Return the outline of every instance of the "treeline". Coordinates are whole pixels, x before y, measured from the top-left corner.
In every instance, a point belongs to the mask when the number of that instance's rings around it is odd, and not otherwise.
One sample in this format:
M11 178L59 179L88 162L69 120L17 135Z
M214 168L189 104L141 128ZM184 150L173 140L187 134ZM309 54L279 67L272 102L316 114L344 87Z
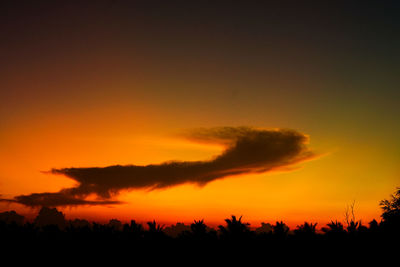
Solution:
M43 207L34 222L22 223L21 216L12 211L0 214L0 236L2 240L48 240L57 241L90 240L139 241L169 241L174 240L189 241L193 240L197 241L252 240L260 241L260 240L277 242L299 240L305 241L330 239L334 240L367 239L398 235L400 230L400 224L387 220L378 221L374 220L365 225L359 221L351 221L347 223L332 221L317 231L317 223L306 223L299 225L294 229L290 229L284 222L277 222L271 225L263 223L261 227L252 230L249 224L244 222L235 216L225 219L225 224L221 225L216 229L208 227L203 220L195 221L190 225L180 223L167 227L159 224L155 221L148 222L146 227L133 220L129 223L122 224L119 220L112 219L107 225L78 219L70 221L65 220L63 214L55 209ZM46 218L41 217L44 213L54 215ZM18 220L14 220L10 217L19 218Z
M201 244L209 248L224 245L254 246L268 248L282 245L289 246L300 246L304 244L311 244L315 247L335 244L342 246L358 245L369 246L376 246L380 244L389 244L400 239L400 188L389 200L382 200L381 205L383 211L380 222L374 220L365 225L359 221L349 218L345 223L334 221L322 227L321 231L317 231L317 224L306 222L291 230L284 222L277 222L273 225L264 224L259 228L252 230L249 224L242 221L241 217L232 216L216 229L208 227L203 220L195 221L190 225L178 224L166 228L154 221L147 223L146 227L134 221L124 224L115 219L106 224L92 223L78 219L70 221L65 220L64 214L53 208L43 207L33 222L25 222L24 217L19 215L14 211L5 212L0 214L0 238L3 243L16 245L55 244L92 247L97 246L137 246L176 245L191 246Z

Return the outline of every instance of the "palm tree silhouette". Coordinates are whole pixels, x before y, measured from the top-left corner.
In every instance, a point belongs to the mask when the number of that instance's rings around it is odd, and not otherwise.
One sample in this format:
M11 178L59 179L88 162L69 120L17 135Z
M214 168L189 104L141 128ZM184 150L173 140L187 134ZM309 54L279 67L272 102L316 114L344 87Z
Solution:
M231 215L231 219L225 219L226 225L226 227L221 225L218 227L221 233L222 237L229 238L242 238L246 235L250 233L249 225L251 224L247 223L244 223L241 221L242 217L241 215L238 220L235 215Z
M154 233L158 233L163 232L164 226L164 225L157 224L155 220L152 221L154 222L147 222L149 229L148 231Z
M316 227L317 223L311 223L305 222L304 224L300 225L298 225L294 232L296 236L307 237L312 237L316 235Z
M277 238L280 239L284 239L286 238L289 231L289 227L284 223L282 221L280 222L277 221L275 225L272 226L273 231L273 235Z
M147 230L144 234L144 236L151 240L161 240L165 238L166 236L167 235L163 232L164 226L164 225L157 224L155 220L151 221L153 222L147 222L148 228L148 232Z
M207 230L207 227L203 220L199 220L199 221L194 220L194 223L191 224L191 230L194 235L198 235L198 236L206 234Z
M217 237L217 233L214 229L208 228L206 224L205 225L204 220L197 220L199 221L194 220L194 222L190 225L191 231L187 231L183 232L181 236L182 238L186 238L186 240L191 240L197 242L212 241L216 241Z
M343 232L345 231L344 228L343 224L341 222L335 221L336 222L330 221L332 222L327 224L328 228L323 228L323 231L326 232Z
M125 224L123 227L123 233L129 236L129 238L133 238L137 239L142 237L143 233L144 232L143 227L141 224L137 224L135 220L131 220L130 224Z
M327 227L323 227L322 230L327 238L331 238L336 239L344 237L346 234L346 232L342 223L337 221L331 221L331 222L327 224Z
M352 220L351 220L348 225L346 229L349 234L353 234L357 233L358 228L362 225L361 224L360 222L356 222Z

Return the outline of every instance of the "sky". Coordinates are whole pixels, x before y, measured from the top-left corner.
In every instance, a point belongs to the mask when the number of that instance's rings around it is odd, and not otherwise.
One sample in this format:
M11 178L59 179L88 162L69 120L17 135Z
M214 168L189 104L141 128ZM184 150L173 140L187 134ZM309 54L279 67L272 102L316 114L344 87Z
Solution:
M14 210L28 217L36 215L38 208L50 198L58 198L55 206L69 217L103 221L113 218L143 222L155 219L164 224L204 219L209 225L217 225L231 215L243 216L243 220L256 227L262 222L283 221L292 226L308 221L323 224L332 220L344 220L345 209L354 202L356 218L366 222L381 215L379 201L389 196L400 185L399 90L400 5L394 1L338 1L328 4L324 1L112 1L1 1L0 6L0 153L0 211Z

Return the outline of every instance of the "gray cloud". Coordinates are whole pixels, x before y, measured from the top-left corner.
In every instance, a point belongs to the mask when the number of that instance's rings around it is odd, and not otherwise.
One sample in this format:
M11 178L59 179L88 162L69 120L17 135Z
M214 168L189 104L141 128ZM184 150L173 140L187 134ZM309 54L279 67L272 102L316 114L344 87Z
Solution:
M56 193L41 193L18 196L9 201L20 203L29 206L99 205L120 203L111 199L122 190L137 189L161 189L187 183L204 185L212 181L236 175L265 172L289 166L314 157L313 153L307 148L308 139L306 135L293 130L269 130L247 127L221 127L217 128L192 130L184 134L184 137L196 142L219 143L226 145L226 150L212 160L187 162L170 162L154 165L139 166L135 165L83 168L72 168L52 169L51 173L64 175L78 182L78 186L62 190ZM99 201L89 201L84 199L90 194L98 195Z
M0 199L0 201L12 203L17 203L32 207L38 207L45 206L49 207L64 206L93 205L105 205L120 204L123 202L112 200L86 200L70 194L63 190L59 191L61 192L51 193L35 193L28 195L22 195L14 197L14 199Z

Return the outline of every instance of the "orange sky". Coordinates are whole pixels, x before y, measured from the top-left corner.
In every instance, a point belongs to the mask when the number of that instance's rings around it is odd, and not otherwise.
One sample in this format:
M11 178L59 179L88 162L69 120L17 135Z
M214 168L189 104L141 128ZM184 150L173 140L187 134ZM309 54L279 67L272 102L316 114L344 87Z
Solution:
M119 164L145 165L174 160L187 161L207 160L221 153L225 148L216 145L193 143L178 137L184 131L199 127L240 126L293 129L310 136L310 147L319 157L297 165L292 170L230 177L212 182L203 187L188 184L149 192L144 190L123 191L118 197L124 204L109 206L88 206L60 208L68 218L83 218L106 221L114 217L124 221L132 219L142 222L155 219L162 223L191 222L195 219L204 219L209 225L217 225L231 215L243 216L252 226L282 220L293 227L305 221L318 222L320 226L331 220L343 220L346 207L355 201L355 216L365 222L380 216L379 202L390 195L400 183L399 99L398 36L396 32L398 14L363 13L359 9L338 15L336 9L319 8L319 12L309 8L238 6L215 8L187 3L180 8L114 3L111 7L103 3L91 4L84 3L47 6L5 6L8 15L1 17L0 26L5 38L0 47L3 70L0 74L0 192L2 198L10 199L18 195L56 191L76 185L74 181L60 175L45 173L53 168L80 167L102 167ZM0 212L12 209L30 218L38 211L21 205L0 202Z
M121 193L118 197L124 204L112 206L92 206L60 208L68 218L86 218L91 220L106 221L113 217L128 222L131 218L143 222L154 219L167 224L179 221L189 223L195 219L204 219L211 225L216 225L232 214L241 215L255 227L262 222L284 221L292 227L306 220L322 224L332 219L344 220L345 207L355 201L355 210L357 218L366 222L380 215L378 203L391 192L396 181L396 173L378 168L365 172L365 166L373 166L376 159L370 156L381 157L379 148L355 143L345 144L340 140L333 140L313 142L312 134L310 148L322 155L316 159L298 164L294 170L253 175L245 175L212 182L203 187L192 185L183 185L171 188L151 191L135 190ZM177 136L182 129L171 129L157 123L151 124L135 119L126 119L139 117L136 110L130 110L122 105L83 113L77 116L73 113L63 116L46 114L39 120L31 119L20 122L3 134L0 156L3 163L0 169L2 196L9 198L16 195L38 192L53 192L75 185L74 181L60 175L47 174L42 172L55 168L78 166L82 167L133 164L142 165L173 160L205 160L221 153L223 146L192 143ZM16 204L1 204L1 210L15 209L19 212L31 218L37 211ZM151 117L156 115L142 110L147 116L146 121L157 121ZM384 182L376 180L378 176L387 178Z

